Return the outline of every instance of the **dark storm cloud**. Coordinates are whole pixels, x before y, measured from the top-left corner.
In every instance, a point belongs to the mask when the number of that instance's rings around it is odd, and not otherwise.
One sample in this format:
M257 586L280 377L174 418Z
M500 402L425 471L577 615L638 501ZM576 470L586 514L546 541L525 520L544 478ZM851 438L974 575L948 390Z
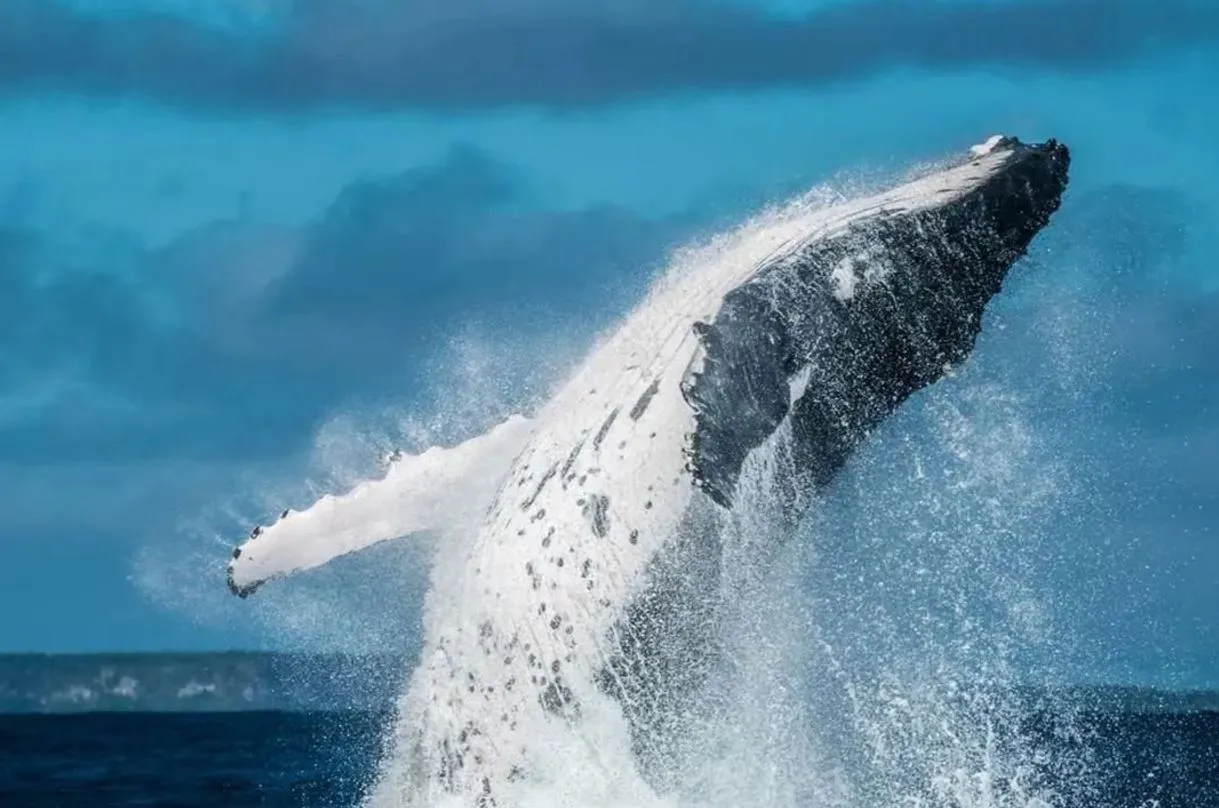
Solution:
M757 10L710 0L628 0L612 3L589 0L401 0L302 0L273 25L251 32L209 27L163 13L82 14L54 0L10 0L0 5L0 87L10 93L51 91L140 97L177 105L285 111L331 106L462 109L516 105L568 107L609 103L689 90L806 86L862 78L890 68L1022 67L1071 70L1101 67L1152 49L1167 50L1212 43L1219 39L1219 6L1187 0L1027 0L1023 2L940 2L881 0L834 4L799 18L778 18Z
M419 362L436 354L461 325L472 321L515 334L548 333L574 323L585 333L618 315L685 223L648 221L611 207L564 212L527 211L514 204L518 192L506 169L473 148L457 147L442 164L348 187L320 219L296 230L233 222L210 224L157 251L117 248L98 253L90 267L62 266L35 232L0 231L0 455L10 462L131 459L164 455L218 459L281 455L308 440L319 421L350 396L389 396L402 401L417 391Z

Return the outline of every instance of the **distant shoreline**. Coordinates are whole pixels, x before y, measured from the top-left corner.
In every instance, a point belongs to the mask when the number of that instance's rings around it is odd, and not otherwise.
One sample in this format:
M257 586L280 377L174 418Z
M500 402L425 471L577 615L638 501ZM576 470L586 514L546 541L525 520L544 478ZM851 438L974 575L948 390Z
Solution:
M413 667L414 654L395 655L297 651L230 651L195 652L29 653L0 653L0 714L74 714L96 712L250 712L379 711L388 707ZM1082 712L1159 714L1219 712L1219 688L1174 689L1136 685L1091 683L1071 685L1017 685L996 690L996 703L1014 707L1031 715L1068 709Z

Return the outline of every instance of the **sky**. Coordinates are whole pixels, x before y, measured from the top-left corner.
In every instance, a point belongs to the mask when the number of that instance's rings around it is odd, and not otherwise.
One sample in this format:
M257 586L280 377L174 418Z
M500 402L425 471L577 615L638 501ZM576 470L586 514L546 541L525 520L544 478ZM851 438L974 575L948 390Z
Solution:
M1219 686L1218 589L1219 457L1219 268L1219 100L1219 7L1185 0L778 0L762 3L703 0L246 0L12 0L0 5L0 613L0 652L393 645L417 608L424 575L411 547L387 547L283 587L257 604L234 601L223 589L224 560L253 524L360 478L383 449L463 438L537 397L636 299L673 250L817 184L842 187L947 155L998 131L1067 141L1074 153L1072 184L1060 214L993 306L992 322L967 370L912 405L860 460L831 509L857 546L889 535L897 545L930 496L902 482L903 445L946 447L944 415L987 400L971 417L974 453L1017 424L1030 447L1005 482L1011 544L1033 552L1026 580L1059 615L1059 654L1075 678ZM891 504L887 523L862 522L862 491ZM1034 505L1010 503L1048 479L1053 491ZM945 471L965 455L927 450ZM985 504L978 492L959 494L971 513Z

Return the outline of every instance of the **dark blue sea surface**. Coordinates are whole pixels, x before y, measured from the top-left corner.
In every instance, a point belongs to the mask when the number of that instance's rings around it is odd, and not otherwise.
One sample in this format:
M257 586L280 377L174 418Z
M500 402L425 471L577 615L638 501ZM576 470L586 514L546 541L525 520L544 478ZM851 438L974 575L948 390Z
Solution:
M9 807L189 806L229 808L244 806L352 806L357 802L377 760L380 727L386 714L359 712L276 712L148 713L144 712L0 715L0 806Z
M277 653L0 655L0 806L348 806L356 802L377 762L382 726L407 663L399 658Z
M0 656L0 808L31 806L225 806L350 806L358 802L376 769L389 703L406 664L394 659L265 654L52 656ZM1219 808L1219 693L1165 693L1129 688L1081 688L1056 692L1048 702L1033 693L1022 731L1060 756L1088 756L1094 776L1052 784L1059 795L1053 804L1065 808ZM1064 713L1036 708L1038 703L1075 705ZM934 808L979 808L936 803Z

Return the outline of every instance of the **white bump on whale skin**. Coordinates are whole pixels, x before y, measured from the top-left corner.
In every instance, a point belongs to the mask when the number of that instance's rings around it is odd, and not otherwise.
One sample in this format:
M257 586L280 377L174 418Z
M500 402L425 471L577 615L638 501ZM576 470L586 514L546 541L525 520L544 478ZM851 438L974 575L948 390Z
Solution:
M845 302L853 299L862 288L881 281L889 274L890 267L883 257L883 253L869 249L843 258L830 273L833 294L840 301Z
M844 302L853 298L859 279L856 269L857 257L849 256L840 261L831 273L830 279L833 285L833 294L839 300Z
M789 402L794 405L805 393L811 380L813 369L811 365L806 365L792 377L789 383L790 396Z
M974 155L979 157L988 155L1008 139L1001 135L993 135L981 144L977 144L970 147L970 152Z

